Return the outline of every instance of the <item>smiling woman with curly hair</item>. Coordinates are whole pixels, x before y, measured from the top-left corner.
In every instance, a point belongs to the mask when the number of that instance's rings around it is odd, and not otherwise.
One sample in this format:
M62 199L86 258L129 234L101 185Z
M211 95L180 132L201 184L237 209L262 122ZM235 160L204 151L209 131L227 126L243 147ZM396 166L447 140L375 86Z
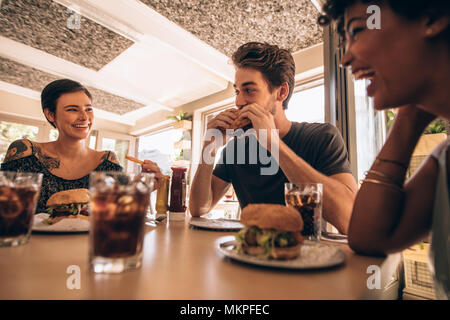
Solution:
M448 139L436 148L410 180L405 183L405 175L413 151L422 133L431 121L438 116L450 120L450 1L432 0L415 1L399 0L372 1L328 0L323 7L324 14L318 19L321 25L335 23L344 41L346 50L341 62L356 78L369 80L367 95L374 98L375 109L400 108L386 142L366 176L356 198L349 229L349 244L357 252L368 254L383 254L400 251L425 238L432 230L432 242L430 262L436 285L436 296L448 299L450 290L450 243L449 239L450 221L449 189L450 181L450 143ZM380 29L369 29L366 22L371 16L367 11L369 5L378 5L380 9Z

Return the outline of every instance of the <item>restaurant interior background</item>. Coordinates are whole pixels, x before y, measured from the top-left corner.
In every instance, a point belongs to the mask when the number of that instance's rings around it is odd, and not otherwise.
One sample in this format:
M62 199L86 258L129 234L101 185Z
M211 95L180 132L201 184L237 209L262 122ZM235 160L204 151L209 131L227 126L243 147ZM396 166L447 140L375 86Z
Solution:
M182 164L189 167L188 179L192 177L196 167L195 162L200 156L201 140L208 120L221 111L234 105L234 69L230 61L230 54L240 45L249 41L264 41L289 49L293 54L296 64L295 90L287 111L288 120L303 122L330 122L340 130L346 143L354 176L358 182L369 168L385 139L393 117L393 111L376 112L366 94L364 81L354 81L338 66L342 52L336 32L330 28L322 29L317 22L321 0L244 1L234 0L187 1L163 0L99 0L93 1L71 0L2 0L0 4L0 163L4 158L7 147L14 140L24 138L39 142L55 140L58 133L45 121L40 104L40 92L47 83L58 78L70 78L85 84L93 95L96 120L94 128L89 138L89 145L94 149L115 151L127 172L137 170L137 166L124 158L126 154L157 162L165 174L170 174L172 165ZM424 272L422 258L416 258L410 267L405 264L404 297L433 298L431 280ZM424 138L416 150L410 168L411 175L434 145L446 137L449 124L439 120L428 131L435 134L431 143ZM216 209L216 215L225 215L230 206L238 206L236 201L221 201ZM425 250L423 244L414 249L416 255ZM395 280L404 281L402 275Z

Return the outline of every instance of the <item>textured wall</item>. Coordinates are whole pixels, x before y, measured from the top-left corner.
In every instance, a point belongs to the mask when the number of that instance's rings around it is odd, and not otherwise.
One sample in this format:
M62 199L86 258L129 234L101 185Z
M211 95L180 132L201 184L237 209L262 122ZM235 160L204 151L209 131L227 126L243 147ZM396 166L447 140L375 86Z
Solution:
M229 56L243 43L251 41L267 42L272 44L276 44L293 52L309 47L322 41L322 30L317 23L318 11L312 4L310 0L280 0L276 1L268 0L177 0L140 0L151 8L190 32L197 37L223 53Z
M79 20L75 19L74 13L67 12L67 8L50 0L3 0L0 11L0 35L33 47L59 57L91 69L98 70L108 63L133 44L133 42L88 19L81 16Z

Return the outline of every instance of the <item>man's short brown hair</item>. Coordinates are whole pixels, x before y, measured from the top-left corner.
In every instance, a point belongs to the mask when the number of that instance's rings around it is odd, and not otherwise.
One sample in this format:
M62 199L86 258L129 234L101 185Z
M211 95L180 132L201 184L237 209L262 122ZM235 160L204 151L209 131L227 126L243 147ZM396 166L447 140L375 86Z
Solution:
M267 43L251 42L241 45L232 56L232 61L236 68L251 68L260 71L268 82L270 91L277 87L281 86L285 82L287 82L289 86L289 94L283 102L283 109L287 109L288 103L292 95L295 83L295 63L292 54L287 50L279 48L277 45L271 45Z

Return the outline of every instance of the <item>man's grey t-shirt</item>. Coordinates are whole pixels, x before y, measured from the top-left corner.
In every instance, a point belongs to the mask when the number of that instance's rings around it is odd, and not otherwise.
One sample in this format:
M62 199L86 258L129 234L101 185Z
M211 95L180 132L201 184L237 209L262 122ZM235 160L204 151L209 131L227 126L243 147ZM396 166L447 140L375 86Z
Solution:
M261 169L265 168L266 172L275 170L268 170L275 162L273 157L268 161L270 153L258 143L254 135L249 135L242 138L233 138L223 150L218 163L214 169L213 174L217 177L232 184L242 208L252 203L268 203L285 205L284 194L284 183L289 182L281 169L276 170L276 174L262 174ZM282 139L285 144L316 170L327 176L342 173L351 173L348 159L348 154L343 140L337 128L330 124L314 123L302 123L292 122L292 126L288 132ZM239 151L242 147L241 143L245 143L245 160ZM254 144L261 148L255 151ZM262 151L262 157L258 156Z

